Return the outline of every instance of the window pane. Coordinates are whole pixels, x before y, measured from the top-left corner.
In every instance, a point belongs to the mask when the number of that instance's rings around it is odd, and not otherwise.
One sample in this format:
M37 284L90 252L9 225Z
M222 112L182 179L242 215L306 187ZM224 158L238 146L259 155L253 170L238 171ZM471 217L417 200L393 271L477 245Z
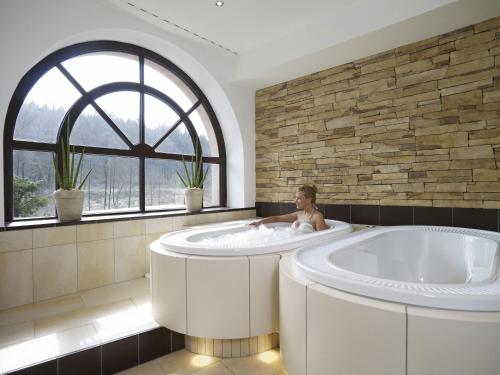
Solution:
M133 144L137 144L139 141L139 93L135 92L117 92L108 94L97 99L96 102L128 138Z
M161 101L149 95L145 95L145 114L144 112L145 120L145 139L147 144L154 145L159 138L164 135L179 118L179 116L167 105Z
M72 144L87 146L102 147L124 149L128 149L128 147L125 143L115 132L109 125L95 110L91 105L88 105L80 115L76 121L71 134L70 140Z
M204 192L203 203L204 207L216 206L220 206L219 183L219 176L220 166L217 164L204 164L204 168L210 168L206 179L204 182Z
M163 67L153 62L146 60L144 68L144 80L145 84L154 88L164 93L174 100L184 111L188 111L194 104L198 100L192 92L180 79L171 72Z
M135 158L93 155L85 155L81 176L84 177L91 168L92 172L83 188L85 192L84 212L89 213L112 210L115 211L139 210L139 160Z
M52 165L52 153L20 150L14 150L13 155L13 196L14 218L29 217L40 217L55 216L55 210L52 195L55 187L54 172Z
M14 132L14 138L18 140L24 140L55 143L59 127L65 113L80 96L76 89L62 74L57 68L53 68L40 78L27 95L18 115Z
M194 148L193 143L185 125L182 122L156 149L157 152L174 153L192 155L194 155Z
M139 83L139 66L138 57L129 54L108 52L99 52L86 54L72 58L61 63L86 91L107 83L123 81Z
M150 159L146 159L145 164L145 201L147 209L181 209L185 208L183 186L176 173L177 170L182 174L183 169L182 162L173 160Z
M205 156L219 156L216 138L211 123L204 107L201 104L189 117L193 124L200 138L203 154Z

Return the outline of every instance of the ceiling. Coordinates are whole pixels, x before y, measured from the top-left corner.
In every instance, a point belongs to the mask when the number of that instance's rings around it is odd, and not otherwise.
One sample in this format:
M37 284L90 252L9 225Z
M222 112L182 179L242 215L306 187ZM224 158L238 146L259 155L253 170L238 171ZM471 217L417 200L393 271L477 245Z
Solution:
M289 0L226 0L223 7L215 7L215 0L105 0L148 22L168 31L212 46L238 56L239 62L234 75L234 81L247 82L257 89L307 74L449 31L500 15L500 1L496 0Z

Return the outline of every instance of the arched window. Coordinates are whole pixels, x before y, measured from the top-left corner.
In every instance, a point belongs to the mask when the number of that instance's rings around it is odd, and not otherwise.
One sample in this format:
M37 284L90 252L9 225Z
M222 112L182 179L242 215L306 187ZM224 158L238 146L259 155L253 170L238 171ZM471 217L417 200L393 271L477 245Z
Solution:
M92 173L84 188L85 193L84 215L117 212L143 212L184 208L182 185L175 172L183 170L182 160L190 161L196 145L201 146L203 167L210 169L204 185L204 207L226 206L225 150L223 138L217 118L206 97L189 76L171 62L153 52L131 44L107 41L98 41L78 44L56 51L41 61L24 76L15 91L7 112L4 140L5 212L7 222L26 217L55 217L55 210L51 195L56 186L51 154L59 152L61 140L70 132L70 142L78 152L85 151L83 174L92 167Z

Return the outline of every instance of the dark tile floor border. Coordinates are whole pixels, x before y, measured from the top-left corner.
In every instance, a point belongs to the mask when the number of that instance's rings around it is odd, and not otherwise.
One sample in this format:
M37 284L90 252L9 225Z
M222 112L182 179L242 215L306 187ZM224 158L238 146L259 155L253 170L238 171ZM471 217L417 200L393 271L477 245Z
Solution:
M140 364L185 348L185 335L160 327L155 329L143 332L114 341L73 353L64 356L8 373L10 375L102 375L113 374L136 366Z
M500 209L466 208L424 207L416 206L392 206L325 204L318 204L318 209L324 214L325 218L343 221L356 224L382 225L386 226L395 225L427 225L450 226L495 231L500 232ZM257 216L264 217L278 215L295 211L295 205L288 202L255 202Z

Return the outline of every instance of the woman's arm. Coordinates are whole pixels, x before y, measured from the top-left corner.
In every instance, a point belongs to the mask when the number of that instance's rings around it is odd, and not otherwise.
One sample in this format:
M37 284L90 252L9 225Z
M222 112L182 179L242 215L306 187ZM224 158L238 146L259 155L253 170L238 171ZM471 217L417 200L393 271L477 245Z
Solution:
M250 223L250 225L254 225L259 226L257 225L264 224L278 222L289 222L291 223L297 220L297 213L291 213L289 214L283 215L273 216L256 221Z
M314 226L314 228L318 231L328 229L328 227L325 222L323 214L320 212L315 212L312 219Z

